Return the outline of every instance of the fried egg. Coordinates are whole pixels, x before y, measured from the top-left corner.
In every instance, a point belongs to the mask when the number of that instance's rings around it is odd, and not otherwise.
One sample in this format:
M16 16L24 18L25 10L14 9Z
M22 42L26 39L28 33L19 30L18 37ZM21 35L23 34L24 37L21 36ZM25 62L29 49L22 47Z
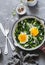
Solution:
M23 44L27 42L28 40L28 35L26 33L22 32L18 35L18 38L19 42Z
M39 31L37 27L32 27L30 30L30 34L33 36L37 36L39 33Z

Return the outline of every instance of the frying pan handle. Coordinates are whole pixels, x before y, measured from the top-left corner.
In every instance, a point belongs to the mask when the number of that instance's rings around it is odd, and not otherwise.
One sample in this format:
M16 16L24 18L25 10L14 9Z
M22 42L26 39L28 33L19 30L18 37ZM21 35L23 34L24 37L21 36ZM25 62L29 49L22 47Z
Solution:
M45 46L43 44L39 49L45 53Z

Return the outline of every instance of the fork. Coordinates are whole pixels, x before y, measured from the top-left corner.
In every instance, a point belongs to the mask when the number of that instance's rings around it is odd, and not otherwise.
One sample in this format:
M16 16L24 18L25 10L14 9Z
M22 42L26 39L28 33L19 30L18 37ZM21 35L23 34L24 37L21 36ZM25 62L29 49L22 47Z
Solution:
M6 39L6 42L5 47L4 54L8 54L8 50L7 43L7 37L9 33L9 30L7 29L5 30L6 36L5 35Z

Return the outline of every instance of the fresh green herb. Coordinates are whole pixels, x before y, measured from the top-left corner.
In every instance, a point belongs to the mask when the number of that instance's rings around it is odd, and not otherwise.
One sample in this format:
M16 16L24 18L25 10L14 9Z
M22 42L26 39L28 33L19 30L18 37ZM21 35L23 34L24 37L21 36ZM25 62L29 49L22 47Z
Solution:
M16 15L16 11L14 10L12 13L13 17L14 16Z

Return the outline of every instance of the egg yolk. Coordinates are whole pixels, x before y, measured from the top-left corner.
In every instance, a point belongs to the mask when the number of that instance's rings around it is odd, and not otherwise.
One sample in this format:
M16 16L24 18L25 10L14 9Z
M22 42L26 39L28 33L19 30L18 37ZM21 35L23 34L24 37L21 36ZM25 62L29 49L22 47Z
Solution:
M37 27L34 27L30 29L30 32L32 36L37 36L39 33L39 31Z
M18 39L20 42L21 43L26 43L28 39L28 36L24 33L22 34L21 32L18 37Z

